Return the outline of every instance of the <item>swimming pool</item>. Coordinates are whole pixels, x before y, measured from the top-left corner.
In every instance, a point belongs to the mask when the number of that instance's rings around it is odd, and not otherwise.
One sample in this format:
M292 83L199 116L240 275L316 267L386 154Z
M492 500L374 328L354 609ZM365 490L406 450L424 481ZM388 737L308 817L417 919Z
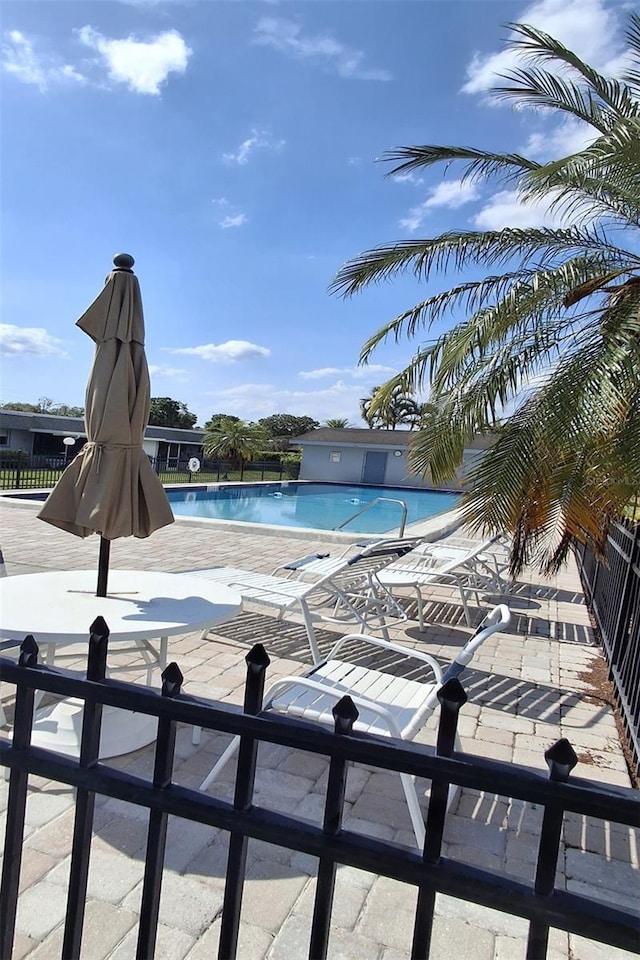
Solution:
M168 490L167 494L175 516L230 520L290 527L333 530L377 497L405 501L407 508L407 523L413 523L453 509L459 502L459 494L438 491L309 482L286 482L248 485L233 484L206 488ZM397 532L401 519L401 507L394 503L377 503L344 527L345 532L374 534Z

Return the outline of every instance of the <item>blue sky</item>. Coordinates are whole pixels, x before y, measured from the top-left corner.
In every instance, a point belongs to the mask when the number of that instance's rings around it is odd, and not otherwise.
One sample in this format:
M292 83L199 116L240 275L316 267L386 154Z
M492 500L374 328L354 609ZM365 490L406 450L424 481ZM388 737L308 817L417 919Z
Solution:
M548 30L600 69L614 71L624 55L623 33L627 4L602 0L542 0L532 3L492 0L385 0L282 2L196 0L107 2L7 2L3 3L2 90L4 121L2 181L2 401L82 403L93 346L74 324L99 291L115 252L131 252L142 289L153 396L170 396L187 404L202 425L213 413L231 413L251 421L273 413L346 418L360 427L359 399L405 364L416 345L404 343L384 345L366 368L357 365L360 348L369 335L424 294L409 277L376 287L346 302L328 294L328 285L342 263L364 250L395 239L435 235L448 229L548 223L548 211L522 207L510 191L461 185L458 171L434 169L404 180L385 177L388 166L376 159L394 146L424 143L460 144L526 152L539 158L581 146L585 133L576 126L490 104L485 93L495 74L514 65L503 49L507 21L521 20Z

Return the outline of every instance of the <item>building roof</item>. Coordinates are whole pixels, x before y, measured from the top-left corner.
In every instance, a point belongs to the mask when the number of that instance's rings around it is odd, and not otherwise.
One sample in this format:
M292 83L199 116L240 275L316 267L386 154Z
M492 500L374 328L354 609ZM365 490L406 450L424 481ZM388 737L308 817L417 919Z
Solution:
M0 428L7 429L22 430L60 435L86 435L85 427L83 418L8 410L0 410ZM201 444L204 436L204 430L171 428L156 426L148 426L145 431L145 438L163 440L170 442Z
M291 439L291 442L300 445L309 445L314 444L344 446L389 447L406 450L412 438L416 435L416 431L357 428L334 428L322 427ZM490 435L476 437L466 445L467 449L487 449L495 440L495 436Z
M321 427L292 439L292 442L302 444L312 443L331 444L342 444L374 446L380 445L398 447L403 447L407 446L411 432L407 430L387 430L352 428L337 428Z

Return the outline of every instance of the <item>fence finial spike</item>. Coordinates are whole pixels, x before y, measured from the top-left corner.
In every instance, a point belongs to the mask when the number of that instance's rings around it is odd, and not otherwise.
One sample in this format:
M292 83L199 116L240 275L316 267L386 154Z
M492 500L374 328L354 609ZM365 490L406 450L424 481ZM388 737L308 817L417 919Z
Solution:
M38 646L33 636L29 634L24 639L20 647L19 665L23 667L32 667L37 665L39 650Z
M442 706L448 709L458 710L467 702L468 698L461 683L456 677L452 677L441 687L437 694L438 700Z
M108 636L110 631L106 622L103 617L98 615L90 626L90 634L100 637Z
M263 644L259 643L255 643L244 659L248 666L260 668L266 668L270 663L270 659Z
M555 780L567 780L571 771L575 767L578 762L578 758L569 740L565 738L561 738L545 751L545 759L550 771L550 779Z
M180 693L184 677L176 662L171 662L161 674L162 680L162 695L171 698L176 698Z
M332 710L335 723L335 732L341 734L349 734L355 722L359 717L359 713L355 704L350 696L345 695L336 703Z

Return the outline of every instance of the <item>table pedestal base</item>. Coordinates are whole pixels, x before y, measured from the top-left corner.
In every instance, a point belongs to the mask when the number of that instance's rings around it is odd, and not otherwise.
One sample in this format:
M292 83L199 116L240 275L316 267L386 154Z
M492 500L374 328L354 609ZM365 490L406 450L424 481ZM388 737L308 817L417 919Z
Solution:
M54 703L37 711L31 737L32 745L75 758L79 758L84 704L82 700L70 699ZM133 713L110 706L104 706L103 711L99 759L106 759L129 753L147 745L157 738L157 718L139 713Z

